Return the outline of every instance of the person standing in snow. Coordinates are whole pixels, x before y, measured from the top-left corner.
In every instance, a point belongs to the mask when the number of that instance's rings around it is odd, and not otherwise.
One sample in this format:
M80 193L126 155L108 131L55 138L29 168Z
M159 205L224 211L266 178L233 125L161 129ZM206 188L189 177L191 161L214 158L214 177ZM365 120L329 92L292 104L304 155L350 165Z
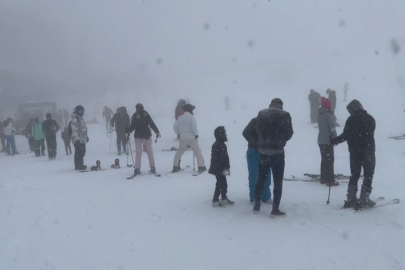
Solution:
M45 156L45 144L44 139L45 141L45 136L43 130L42 124L39 119L39 117L35 117L34 122L34 124L32 128L31 135L35 140L35 156L37 157L41 156L39 155Z
M61 133L61 136L63 140L65 147L66 156L67 155L72 154L71 145L71 135L70 137L68 130L68 128L67 125Z
M5 152L5 135L3 121L0 121L0 137L2 149L0 152Z
M327 89L326 92L328 95L328 99L329 99L331 103L331 107L330 109L333 115L335 115L336 103L337 98L336 97L336 91L329 89Z
M86 170L87 166L84 163L83 159L85 155L86 151L86 145L89 141L89 139L86 125L83 117L85 110L82 105L77 105L75 109L71 116L70 124L72 141L74 145L75 150L74 159L75 170Z
M109 107L105 106L104 111L103 109L102 115L105 119L106 123L106 129L107 131L111 128L110 123L111 125L111 121L113 114L113 112Z
M344 102L348 101L347 100L347 95L349 88L349 84L347 81L344 85L344 89L343 87L344 93Z
M317 111L320 105L320 101L321 95L317 92L312 89L311 88L310 93L308 96L308 100L310 101L310 119L312 124L317 122Z
M13 155L18 154L17 149L16 151L15 136L14 138L15 129L13 120L10 118L8 118L4 126L4 130L6 143L6 149L7 155Z
M131 132L134 131L135 145L135 150L136 154L134 175L140 174L141 162L143 146L144 146L149 159L150 173L156 173L155 162L152 147L152 137L151 128L156 134L156 138L160 138L161 136L159 131L156 125L147 111L144 110L144 106L139 103L136 106L136 111L133 115L130 126L127 131L127 137L129 138Z
M116 139L118 155L121 155L121 145L122 143L122 148L125 154L126 152L126 141L127 141L125 132L128 127L129 126L124 126L123 121L122 113L121 112L121 108L118 108L115 113L111 120L111 128L115 128L117 140Z
M211 165L209 171L210 174L215 175L217 181L212 202L212 207L223 207L228 204L235 204L227 196L227 181L226 176L230 175L230 164L227 149L225 142L227 142L227 136L225 128L222 126L215 128L214 134L216 141L212 146L211 157ZM221 194L221 201L218 199Z
M254 204L255 198L255 191L258 178L259 158L258 135L256 130L257 122L257 118L253 118L245 128L242 133L244 137L248 142L248 149L246 154L247 160L248 169L249 177L248 175L249 183L249 191L250 202ZM263 189L263 193L261 199L265 203L272 204L271 193L270 189L271 181L271 169L270 169Z
M52 120L52 115L49 113L46 114L46 119L42 124L43 129L45 136L46 141L48 150L48 154L49 160L55 159L56 157L57 151L57 147L56 134L59 129L59 125L57 123L53 118Z
M358 100L354 99L347 105L347 109L350 115L345 124L343 133L338 137L330 139L330 143L333 145L337 145L343 142L347 141L350 154L350 163L351 175L348 187L347 198L343 207L346 208L351 208L360 209L374 206L376 204L369 197L372 191L372 182L376 163L375 152L375 145L374 134L376 126L375 119L366 111ZM357 189L362 167L364 171L364 178L359 200L357 200Z
M257 132L259 136L259 149L260 153L258 181L256 187L255 203L253 211L256 215L260 212L261 198L263 190L270 168L271 168L273 175L273 180L274 184L273 193L274 197L273 202L273 208L271 213L271 217L282 217L286 216L286 213L279 210L282 193L282 187L284 174L285 160L284 148L287 141L291 139L293 132L291 116L288 112L283 110L283 103L281 99L276 98L271 101L269 108L260 111L257 117Z
M331 105L331 101L323 96L321 99L321 106L318 110L318 125L319 129L318 138L318 144L320 149L321 157L321 184L325 184L328 186L338 186L339 182L335 181L334 176L334 151L333 146L329 144L329 138L333 138L337 137L336 130L335 131L336 124L332 112L330 111Z
M206 169L203 156L197 140L199 136L198 132L196 119L193 114L194 106L190 104L187 104L183 106L184 113L175 123L173 128L175 132L180 138L179 147L174 158L173 167L173 172L177 172L181 170L180 165L181 158L184 153L189 145L193 152L197 160L198 167L198 171L201 172L205 171Z

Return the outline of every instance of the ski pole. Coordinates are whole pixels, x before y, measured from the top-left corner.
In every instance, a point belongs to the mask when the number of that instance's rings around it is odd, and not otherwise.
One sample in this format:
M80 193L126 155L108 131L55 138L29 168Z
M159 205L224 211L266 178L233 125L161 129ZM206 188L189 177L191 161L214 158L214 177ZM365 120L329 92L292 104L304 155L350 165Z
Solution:
M328 206L330 202L330 196L331 186L329 186L329 190L328 199L326 203L327 203Z
M195 155L193 152L193 171L195 171Z
M132 148L130 140L130 137L129 140L129 146L131 154L132 162L133 160L133 167L135 165L134 162L133 153L132 152Z

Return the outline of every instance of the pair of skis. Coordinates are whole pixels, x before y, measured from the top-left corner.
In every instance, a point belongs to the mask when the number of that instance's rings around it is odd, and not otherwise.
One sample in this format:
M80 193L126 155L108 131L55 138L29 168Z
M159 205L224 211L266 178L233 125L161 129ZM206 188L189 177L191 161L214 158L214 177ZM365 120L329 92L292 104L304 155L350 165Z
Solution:
M165 174L165 175L174 174L185 170L191 167L189 166L187 166L183 168L176 172L170 172ZM131 176L126 178L128 180L130 180L140 175L141 173L137 174L135 174ZM197 172L192 174L192 176L197 176L205 172L206 171L200 171L202 172ZM161 177L161 174L155 173L149 173L152 174L157 177Z
M309 177L307 178L297 177L293 175L292 174L291 178L284 178L285 181L294 181L313 182L320 182L321 178L321 176L316 174L305 174L303 175ZM349 181L350 176L348 176L341 174L335 174L334 178L335 178L336 181L338 181L342 183L348 183Z
M394 136L389 137L389 139L401 140L405 140L405 133L404 135Z
M387 206L387 205L398 204L400 203L400 200L397 198L387 201L386 201L384 197L380 197L374 200L374 201L376 204L372 207L365 208L352 211L354 212L352 213L356 213L364 211L369 210L376 208ZM343 207L342 209L344 209Z

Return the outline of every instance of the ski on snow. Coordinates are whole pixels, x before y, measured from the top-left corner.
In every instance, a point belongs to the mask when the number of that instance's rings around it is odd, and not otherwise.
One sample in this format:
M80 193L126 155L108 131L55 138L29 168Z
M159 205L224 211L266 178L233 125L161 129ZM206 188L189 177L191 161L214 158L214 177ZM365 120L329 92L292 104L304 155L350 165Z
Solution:
M125 178L128 180L130 180L142 174L143 173L138 173L140 174L133 174L132 176ZM151 174L157 177L161 177L161 174L156 173L152 173L150 172L147 174Z
M319 182L320 180L320 175L314 174L303 174L308 177L310 178L305 178L297 177L293 175L292 174L292 178L285 178L282 180L289 181L294 181L313 182ZM348 183L348 178L349 180L350 176L346 176L341 174L336 174L334 178L335 178L335 180L340 182L343 183Z
M368 210L375 208L381 207L393 204L399 204L400 202L400 200L396 198L389 201L385 201L384 198L385 197L381 197L374 201L377 203L372 207L365 208L357 210L354 210L353 213L356 213Z
M390 136L389 139L402 140L404 140L405 139L405 135L400 135L398 136Z

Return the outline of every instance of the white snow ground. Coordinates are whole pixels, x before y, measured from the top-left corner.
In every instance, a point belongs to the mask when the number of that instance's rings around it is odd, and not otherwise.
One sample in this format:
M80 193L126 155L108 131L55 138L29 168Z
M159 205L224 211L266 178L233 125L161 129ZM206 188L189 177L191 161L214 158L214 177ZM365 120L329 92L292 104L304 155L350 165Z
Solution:
M204 157L208 167L214 127L224 124L229 134L228 148L231 160L231 175L228 179L229 195L235 201L235 205L220 209L210 207L216 178L206 173L194 178L190 169L177 174L163 175L171 170L174 152L161 152L162 149L177 145L172 130L172 117L155 119L163 137L153 147L160 178L146 174L129 181L125 179L132 174L132 169L126 168L126 156L120 156L121 170L109 169L116 156L114 141L111 149L114 154L108 155L109 141L100 125L89 125L90 140L84 163L90 166L99 158L105 171L80 173L73 170L73 156L64 155L63 142L58 138L58 155L56 160L49 162L46 157L35 158L31 153L12 157L0 156L0 270L45 269L194 269L404 269L405 211L403 203L357 213L340 209L345 198L347 184L332 188L331 205L326 205L328 189L317 183L285 182L281 208L288 213L285 219L269 219L271 206L263 205L260 215L254 215L248 197L247 171L245 157L246 143L240 133L248 122L273 97L262 97L262 107L240 110L222 111L221 105L204 112L197 107L196 111ZM376 117L377 165L372 197L384 196L388 199L397 198L404 200L404 141L387 140L388 135L404 133L403 128L392 122L404 119L387 121L377 108L369 108L365 107ZM307 106L290 106L302 104L284 97L285 109L291 112L295 133L286 148L286 163L285 176L318 173L320 157L316 143L317 129L308 124ZM347 144L336 146L335 172L349 174ZM348 114L343 107L345 103L339 101L337 111L342 127ZM28 148L25 138L17 136L18 151L26 153ZM192 154L187 151L181 164L192 166ZM147 159L144 155L142 171L146 172L148 168Z

